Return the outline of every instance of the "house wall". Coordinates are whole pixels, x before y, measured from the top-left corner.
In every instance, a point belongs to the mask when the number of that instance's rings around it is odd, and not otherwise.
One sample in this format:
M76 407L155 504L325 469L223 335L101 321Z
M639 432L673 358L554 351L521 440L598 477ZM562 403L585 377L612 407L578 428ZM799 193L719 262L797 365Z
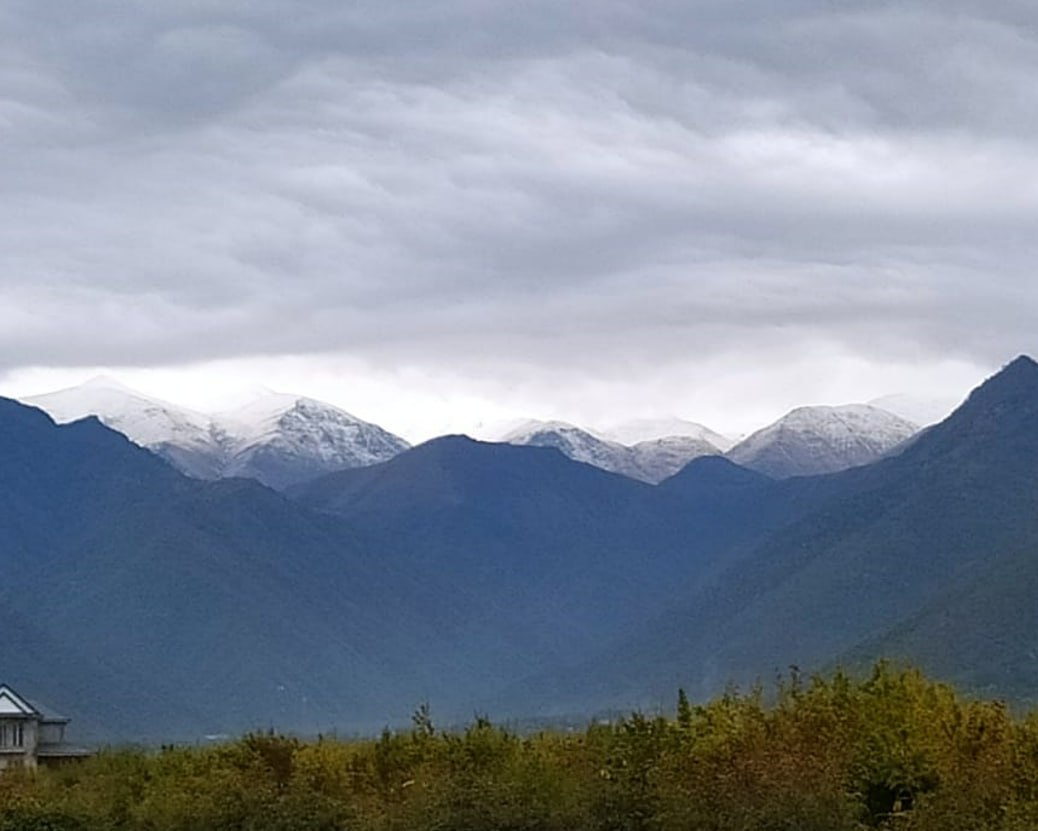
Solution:
M18 718L6 718L0 717L0 736L3 736L3 728L6 727L6 743L0 744L0 771L12 767L36 767L36 752L39 742L39 727L36 719ZM20 723L22 730L22 739L21 746L16 746L14 739L14 731Z
M47 722L39 724L39 744L61 744L64 740L64 734L65 726L63 723Z

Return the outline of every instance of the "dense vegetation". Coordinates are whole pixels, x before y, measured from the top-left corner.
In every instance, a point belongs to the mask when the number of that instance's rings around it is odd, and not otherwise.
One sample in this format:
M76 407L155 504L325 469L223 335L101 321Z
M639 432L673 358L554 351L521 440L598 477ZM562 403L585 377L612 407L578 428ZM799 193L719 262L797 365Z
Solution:
M700 707L679 696L676 718L633 715L611 724L596 723L579 733L543 733L523 738L480 717L462 732L437 732L424 707L415 714L413 729L368 741L320 740L306 743L275 734L254 734L223 746L107 751L86 762L37 774L10 772L0 776L0 830L151 829L158 831L222 829L371 829L375 831L494 829L499 831L675 829L829 831L882 827L942 831L1020 830L1038 828L1038 716L1015 717L999 702L969 700L913 671L879 665L867 679L854 680L841 673L804 682L795 674L779 683L775 693L732 691Z

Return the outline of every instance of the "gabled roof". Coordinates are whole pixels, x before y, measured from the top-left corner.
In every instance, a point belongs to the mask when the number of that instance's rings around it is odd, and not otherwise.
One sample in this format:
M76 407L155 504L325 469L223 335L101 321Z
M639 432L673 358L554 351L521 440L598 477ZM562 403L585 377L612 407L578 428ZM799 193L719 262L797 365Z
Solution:
M39 716L38 710L6 684L0 684L0 716L22 716L26 717Z

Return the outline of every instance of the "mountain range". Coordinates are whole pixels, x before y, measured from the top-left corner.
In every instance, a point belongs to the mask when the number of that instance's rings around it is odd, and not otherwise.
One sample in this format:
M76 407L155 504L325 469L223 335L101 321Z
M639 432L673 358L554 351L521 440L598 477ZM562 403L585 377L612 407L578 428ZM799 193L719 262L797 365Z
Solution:
M500 436L501 441L521 445L555 447L570 458L649 483L658 484L676 473L694 459L711 455L723 455L740 465L775 478L819 475L867 464L883 457L919 431L918 425L876 406L858 405L801 407L736 443L700 425L688 422L682 434L646 439L627 445L568 423L529 421ZM637 435L637 428L617 431L627 435Z
M268 393L235 410L213 415L202 414L140 393L101 376L79 386L25 399L25 403L40 407L62 424L93 415L141 446L152 450L189 476L205 479L245 477L279 489L325 473L384 461L410 447L405 440L329 404L300 396Z
M236 410L211 415L198 412L134 391L109 378L100 376L79 386L25 399L65 423L92 415L141 446L152 450L189 476L205 479L246 477L281 490L327 473L384 462L409 447L404 439L332 405L301 396L267 393ZM490 436L494 440L517 445L555 447L572 459L648 483L658 484L700 456L725 454L742 465L777 478L830 472L874 461L916 432L918 426L876 406L850 405L839 407L801 407L738 443L698 423L677 419L643 419L619 424L602 432L562 422L527 421Z
M856 667L882 655L908 659L970 688L1022 700L1033 699L1038 679L1032 592L1038 582L1038 364L1022 356L983 384L945 421L882 451L880 459L833 473L776 478L718 454L696 458L657 486L571 459L557 448L480 442L461 436L442 437L371 464L282 485L284 494L242 477L213 481L189 477L92 417L60 425L36 407L0 399L0 626L0 675L63 710L91 737L163 740L271 726L307 732L373 728L401 720L424 699L445 719L466 718L475 709L497 716L551 715L671 702L679 685L698 697L732 682L748 683L794 663L808 671L840 663Z
M631 445L626 445L564 422L530 421L501 436L501 441L520 446L554 447L571 459L645 482L656 484L671 476L695 458L722 453L720 447L705 438L691 435L672 435L639 441ZM702 427L701 435L709 435L712 431ZM725 443L724 438L717 436L721 443Z

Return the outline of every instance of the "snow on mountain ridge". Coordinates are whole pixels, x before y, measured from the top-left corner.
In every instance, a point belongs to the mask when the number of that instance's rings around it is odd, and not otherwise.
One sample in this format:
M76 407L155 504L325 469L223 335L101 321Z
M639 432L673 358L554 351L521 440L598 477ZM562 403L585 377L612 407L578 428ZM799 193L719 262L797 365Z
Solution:
M285 429L294 429L307 437L315 435L306 429L308 422L325 420L340 425L364 426L368 423L337 407L311 398L280 393L271 393L235 409L214 414L211 419L237 442L246 443L269 437Z
M249 477L278 488L327 472L385 461L410 446L404 440L329 404L302 396L270 393L232 411L209 416L144 395L104 376L72 388L26 399L26 403L40 407L61 423L92 415L140 445L158 453L186 474L200 478Z
M247 475L277 487L283 487L324 472L369 465L388 460L410 446L407 442L375 425L364 421L337 407L307 397L274 394L215 418L215 423L230 437L229 446L232 457L228 463L228 475ZM300 470L293 473L293 459ZM307 460L301 467L299 460Z
M573 424L557 420L545 420L529 419L512 428L498 440L508 443L522 443L523 439L538 434L556 432L573 435L580 434L590 436L599 441L611 444L618 444L599 434L592 429L577 426Z
M102 374L93 376L75 387L68 388L63 391L74 390L99 389L113 391L119 391L136 396L142 396L143 394L125 385L110 375Z
M628 446L634 446L641 443L657 440L679 437L688 438L706 442L719 450L726 451L736 444L734 440L717 432L702 424L679 418L641 418L622 422L605 429L598 431L599 435Z
M780 478L833 472L875 461L919 431L918 425L880 408L862 403L837 406L813 406L796 408L772 424L754 433L727 452L728 458L746 467Z
M503 441L511 444L554 447L573 460L593 465L602 469L654 484L672 475L691 460L700 456L721 453L714 445L696 438L677 436L643 442L629 446L602 437L589 430L559 421L533 421L526 422L503 437Z
M694 459L706 456L721 455L721 450L709 441L689 436L676 435L639 442L630 447L639 468L652 474L646 481L658 483L674 475Z
M25 403L39 407L49 413L60 424L95 415L109 427L123 433L134 442L146 447L175 437L201 445L209 442L209 416L134 391L103 376L98 376L80 386L26 398Z
M200 478L247 476L279 488L338 469L365 466L386 460L410 447L404 440L335 406L304 396L267 392L243 406L209 416L142 394L102 375L76 387L26 399L62 422L96 414L104 423L163 456L184 472ZM833 471L873 461L917 431L915 424L871 405L847 405L840 407L801 407L737 444L699 424L678 419L644 419L623 423L606 432L583 428L561 421L515 421L496 439L512 443L555 447L572 459L647 482L660 482L697 457L721 453L727 446L731 460L777 477ZM616 441L620 435L632 443Z

